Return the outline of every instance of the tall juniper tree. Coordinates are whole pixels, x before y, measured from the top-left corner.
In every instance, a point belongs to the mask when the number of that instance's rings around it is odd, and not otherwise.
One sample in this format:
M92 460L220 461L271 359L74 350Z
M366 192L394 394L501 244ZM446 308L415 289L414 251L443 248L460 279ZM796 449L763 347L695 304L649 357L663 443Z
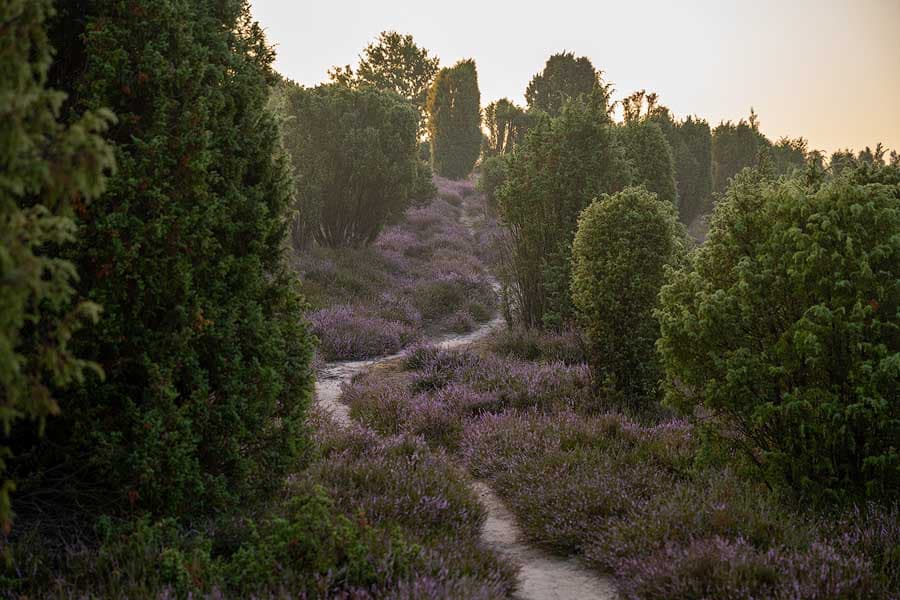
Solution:
M283 265L283 244L291 195L288 166L277 155L276 121L265 111L273 56L245 0L174 1L170 0L95 1L85 5L63 4L50 32L62 58L54 66L52 82L69 93L68 113L109 106L119 119L110 132L119 170L103 196L79 212L80 235L70 255L81 276L79 292L104 307L104 319L78 347L82 355L100 363L106 374L65 395L66 419L52 422L46 433L53 441L33 458L31 485L51 489L65 484L68 499L90 491L88 499L112 511L133 508L182 517L245 506L280 484L278 475L293 466L304 444L303 419L311 394L310 339L301 320L300 300Z
M464 60L451 67L439 71L430 90L427 104L428 124L433 169L439 175L453 179L462 179L470 174L479 156L482 140L480 98L476 66L474 60Z

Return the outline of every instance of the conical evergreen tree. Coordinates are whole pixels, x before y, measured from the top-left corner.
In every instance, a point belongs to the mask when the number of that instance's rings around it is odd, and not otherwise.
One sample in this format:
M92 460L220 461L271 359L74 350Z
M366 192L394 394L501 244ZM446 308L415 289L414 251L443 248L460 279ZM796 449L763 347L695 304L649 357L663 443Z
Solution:
M476 66L473 60L466 60L438 72L428 97L427 109L428 115L428 131L430 140L432 166L436 174L453 179L462 179L470 174L479 156L482 141L480 99Z

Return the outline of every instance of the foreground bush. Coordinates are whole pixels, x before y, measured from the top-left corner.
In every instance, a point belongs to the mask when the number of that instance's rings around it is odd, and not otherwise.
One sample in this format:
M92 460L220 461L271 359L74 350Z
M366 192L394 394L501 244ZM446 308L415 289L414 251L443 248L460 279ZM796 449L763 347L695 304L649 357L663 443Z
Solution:
M665 275L665 268L683 258L686 236L672 204L641 188L629 188L622 192L595 200L581 215L573 246L572 298L588 340L589 358L597 387L625 407L638 408L655 398L661 374L655 348L659 333L659 326L653 314Z
M223 1L215 10L203 3L139 0L127 3L103 0L84 7L62 2L49 34L60 56L84 59L80 69L53 68L50 84L69 93L68 108L114 110L118 122L108 130L119 168L103 195L77 210L79 236L66 252L80 274L77 293L103 307L103 318L73 346L78 356L100 363L107 377L93 377L59 397L66 416L48 424L45 442L22 436L13 442L30 454L16 466L22 476L22 498L43 499L22 511L49 511L63 521L79 510L119 514L145 511L186 520L248 507L270 495L305 447L304 420L311 393L310 340L302 320L301 304L283 262L282 251L290 193L287 166L275 158L278 137L275 120L265 111L272 56L259 29L251 22L246 1Z
M407 436L383 439L364 429L343 430L325 417L314 418L319 455L306 471L293 478L290 498L274 507L268 517L254 520L241 515L224 526L187 531L172 519L152 520L144 518L131 522L101 521L91 537L62 549L54 565L50 549L39 536L27 536L14 549L12 569L0 572L0 589L34 598L118 597L139 598L203 597L212 598L481 598L485 600L508 597L514 580L514 569L480 542L480 528L485 513L468 486L466 476L442 454L430 451L423 443Z
M294 245L299 248L305 247L312 241L331 247L360 247L373 242L390 217L398 217L413 199L420 200L431 191L426 173L417 156L418 115L414 107L397 95L368 87L359 89L333 84L306 89L291 85L288 91L284 142L295 167L298 220L293 229Z
M59 112L66 95L45 87L52 52L44 31L45 21L52 13L50 0L5 2L0 9L0 22L5 24L0 50L4 62L0 82L0 253L0 433L0 528L9 530L12 515L10 494L15 488L14 482L6 479L7 437L20 420L37 420L41 429L46 418L61 412L51 388L80 380L86 367L99 368L76 358L69 347L70 338L84 321L96 320L99 307L92 302L78 302L75 292L77 277L74 265L59 255L58 247L73 240L76 227L71 213L104 191L104 170L113 165L112 152L99 136L111 118L108 112L84 115L67 127L59 121Z
M749 171L738 177L714 213L708 242L699 249L693 268L684 268L663 290L658 314L662 332L661 347L668 380L667 401L688 412L702 406L719 417L720 437L750 451L750 456L771 480L817 498L894 497L900 488L900 402L900 323L897 316L900 299L900 193L896 184L873 184L841 178L812 190L794 181L772 183Z

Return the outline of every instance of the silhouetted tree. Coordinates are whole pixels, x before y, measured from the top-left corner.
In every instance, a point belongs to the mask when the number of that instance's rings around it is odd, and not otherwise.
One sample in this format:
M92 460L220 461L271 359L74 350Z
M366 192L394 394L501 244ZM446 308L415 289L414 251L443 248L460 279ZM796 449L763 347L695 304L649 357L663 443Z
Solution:
M551 56L547 61L543 70L532 78L527 87L525 97L529 110L540 110L552 116L558 115L566 101L584 94L589 94L600 85L600 74L587 57L577 57L571 52L562 52Z
M740 120L736 125L730 121L721 123L712 131L713 192L720 194L727 188L730 179L746 167L751 167L758 164L761 150L771 146L770 141L758 130L758 119L752 108L749 120Z
M487 130L486 138L483 145L482 152L483 156L488 157L503 154L511 151L519 143L523 140L533 116L527 113L523 109L507 99L503 98L488 105L484 110L484 124Z

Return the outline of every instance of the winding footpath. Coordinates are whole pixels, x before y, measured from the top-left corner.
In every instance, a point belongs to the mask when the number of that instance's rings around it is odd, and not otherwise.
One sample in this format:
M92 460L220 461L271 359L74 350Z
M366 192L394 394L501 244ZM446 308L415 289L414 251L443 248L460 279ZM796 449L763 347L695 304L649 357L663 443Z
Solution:
M618 598L611 581L597 575L585 567L576 558L564 559L549 554L527 543L513 516L486 483L477 481L472 485L488 514L481 533L484 542L520 567L518 575L518 588L514 597L523 600L613 600ZM377 365L405 357L405 351L396 354L367 360L328 363L319 373L316 384L316 402L328 411L338 423L344 426L352 425L348 407L340 401L342 386L355 375L366 371ZM460 347L481 340L503 325L503 318L497 318L464 335L448 335L431 340L435 345L446 349Z

